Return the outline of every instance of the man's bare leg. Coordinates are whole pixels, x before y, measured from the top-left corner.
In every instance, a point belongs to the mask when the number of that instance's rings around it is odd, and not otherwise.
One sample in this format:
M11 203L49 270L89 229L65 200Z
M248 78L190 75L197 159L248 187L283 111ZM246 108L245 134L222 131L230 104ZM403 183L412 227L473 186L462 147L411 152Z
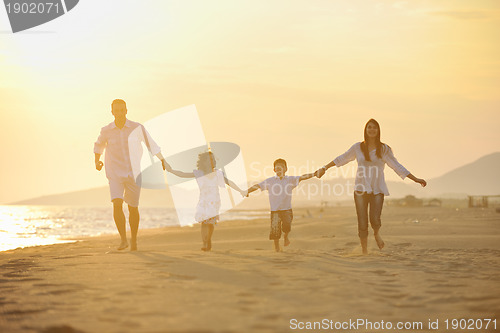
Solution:
M138 207L131 207L130 205L128 206L129 212L129 222L131 230L131 251L136 251L137 249L137 237L139 225L140 217Z
M290 241L288 237L288 233L284 233L284 245L285 247L290 245Z
M118 248L118 250L122 250L128 247L128 244L126 234L126 221L122 205L124 200L120 199L115 199L111 202L113 202L113 216L115 223L116 226L121 238L121 242Z

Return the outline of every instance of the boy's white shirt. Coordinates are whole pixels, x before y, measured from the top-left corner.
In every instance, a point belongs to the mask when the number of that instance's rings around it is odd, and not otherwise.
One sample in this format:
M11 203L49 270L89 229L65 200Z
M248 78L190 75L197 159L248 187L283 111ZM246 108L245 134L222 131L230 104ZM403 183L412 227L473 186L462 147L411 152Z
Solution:
M292 197L292 192L294 188L298 186L300 180L300 176L287 176L285 175L281 180L278 176L274 176L267 179L258 184L258 186L262 191L267 190L269 194L270 207L271 211L277 211L288 210L292 209L291 203Z

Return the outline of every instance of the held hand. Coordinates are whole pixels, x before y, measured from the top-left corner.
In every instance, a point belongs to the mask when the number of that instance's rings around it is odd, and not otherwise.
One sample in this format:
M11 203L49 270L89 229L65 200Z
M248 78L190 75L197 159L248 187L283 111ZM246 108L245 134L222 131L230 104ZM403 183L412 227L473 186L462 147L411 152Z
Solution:
M104 165L102 161L97 161L95 164L96 170L100 171L102 169L103 165Z
M428 184L427 183L424 179L417 179L416 182L420 184L421 184L422 187L424 187Z
M321 178L326 172L327 171L323 168L321 168L317 170L314 174L314 176L318 177L316 178Z
M167 163L165 159L163 159L162 161L161 159L163 170L165 170L169 172L173 171L172 170L171 166Z

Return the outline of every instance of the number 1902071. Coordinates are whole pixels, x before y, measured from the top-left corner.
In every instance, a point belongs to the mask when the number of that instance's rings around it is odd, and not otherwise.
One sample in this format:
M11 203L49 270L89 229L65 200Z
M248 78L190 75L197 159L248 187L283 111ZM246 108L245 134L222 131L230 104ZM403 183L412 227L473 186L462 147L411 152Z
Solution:
M25 3L14 2L16 3L7 3L6 5L7 11L10 15L11 13L20 14L18 13L27 14L33 14L54 13L59 13L61 9L59 3L53 3L49 2L43 3L29 3L23 2Z
M492 329L496 330L497 326L496 319L446 319L444 321L446 325L446 329L457 330L483 330Z

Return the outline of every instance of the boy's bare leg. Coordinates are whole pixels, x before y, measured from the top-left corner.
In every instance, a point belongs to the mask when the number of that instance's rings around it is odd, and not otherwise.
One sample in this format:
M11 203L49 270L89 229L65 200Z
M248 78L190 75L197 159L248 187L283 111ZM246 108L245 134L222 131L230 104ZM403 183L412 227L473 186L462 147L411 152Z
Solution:
M122 250L128 247L128 244L126 234L126 221L122 206L123 200L121 199L115 199L111 202L113 202L113 215L114 221L118 231L121 238L121 242L118 248L118 250Z
M131 251L136 251L137 249L137 237L139 225L140 217L138 207L131 207L130 205L128 206L129 212L129 222L131 230Z
M284 245L285 247L290 245L290 241L288 237L288 233L284 233Z
M204 246L200 249L203 251L207 251L207 247L208 229L208 224L202 223L201 226L201 234L203 245Z
M280 250L279 239L274 239L274 243L275 249L276 252L280 252L281 248Z

